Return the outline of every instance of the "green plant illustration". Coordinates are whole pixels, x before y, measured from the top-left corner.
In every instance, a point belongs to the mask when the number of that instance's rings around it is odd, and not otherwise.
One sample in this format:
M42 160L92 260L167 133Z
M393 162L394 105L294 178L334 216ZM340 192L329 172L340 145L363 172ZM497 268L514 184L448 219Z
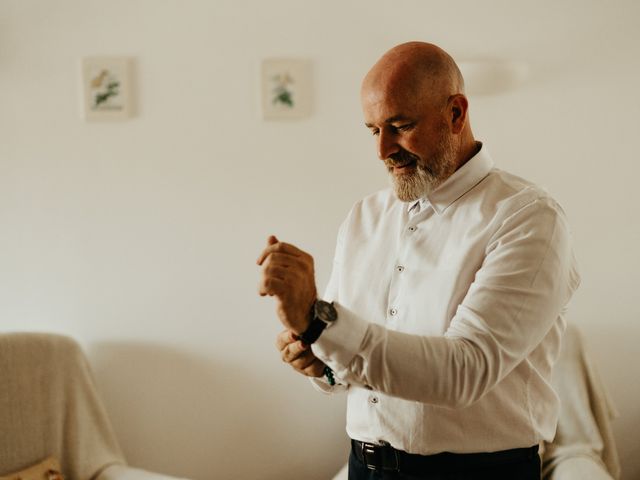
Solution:
M294 100L293 93L290 87L294 82L290 75L288 73L284 73L273 76L272 79L275 84L275 86L272 91L274 95L272 99L272 104L280 104L290 108L294 108Z
M119 92L120 83L115 76L111 74L108 70L102 70L99 75L98 75L91 80L91 87L98 90L94 95L94 103L93 108L96 109L109 100L109 98L117 96Z

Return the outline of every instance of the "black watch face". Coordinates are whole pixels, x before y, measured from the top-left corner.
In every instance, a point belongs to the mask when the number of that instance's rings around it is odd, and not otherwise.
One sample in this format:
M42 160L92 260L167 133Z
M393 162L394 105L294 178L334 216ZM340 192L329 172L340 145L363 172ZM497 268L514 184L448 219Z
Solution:
M316 317L325 322L334 322L337 318L337 313L335 309L332 304L321 300L318 300L315 305L315 311Z

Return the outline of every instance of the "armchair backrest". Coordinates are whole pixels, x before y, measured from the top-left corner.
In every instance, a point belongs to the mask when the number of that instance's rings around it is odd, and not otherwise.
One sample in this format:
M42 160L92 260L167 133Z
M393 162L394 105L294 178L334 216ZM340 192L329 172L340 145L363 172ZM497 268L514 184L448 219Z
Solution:
M0 475L25 468L53 454L59 461L67 480L90 480L110 464L125 462L103 406L98 396L88 363L79 345L72 338L51 334L27 333L0 334Z
M609 478L616 479L620 478L620 467L611 422L616 415L615 410L596 368L586 350L582 335L576 326L569 322L564 336L561 351L552 375L552 384L561 401L561 406L556 435L554 441L544 445L543 478L557 479L562 478ZM587 472L580 476L579 472ZM565 471L571 473L565 476Z

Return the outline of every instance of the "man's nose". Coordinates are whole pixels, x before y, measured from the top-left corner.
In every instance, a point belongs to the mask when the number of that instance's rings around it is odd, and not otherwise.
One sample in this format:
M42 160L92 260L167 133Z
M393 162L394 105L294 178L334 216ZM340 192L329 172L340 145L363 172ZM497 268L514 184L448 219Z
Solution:
M377 148L378 152L378 156L380 160L384 160L388 158L393 154L399 152L399 147L395 139L395 135L381 131L379 132Z

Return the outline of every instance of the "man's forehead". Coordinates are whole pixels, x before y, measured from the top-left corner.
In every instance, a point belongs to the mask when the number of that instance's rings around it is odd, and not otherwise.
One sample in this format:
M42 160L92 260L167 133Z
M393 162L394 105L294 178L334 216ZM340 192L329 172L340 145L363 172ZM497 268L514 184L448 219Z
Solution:
M418 79L414 69L410 69L406 64L396 64L396 65L374 66L367 74L363 80L362 87L362 91L373 92L384 92L398 90L406 90L411 88L415 88Z
M377 83L363 84L361 95L362 106L365 116L365 122L370 123L393 123L394 121L405 120L411 117L415 116L417 110L425 109L424 99L418 98L412 89L391 84Z

